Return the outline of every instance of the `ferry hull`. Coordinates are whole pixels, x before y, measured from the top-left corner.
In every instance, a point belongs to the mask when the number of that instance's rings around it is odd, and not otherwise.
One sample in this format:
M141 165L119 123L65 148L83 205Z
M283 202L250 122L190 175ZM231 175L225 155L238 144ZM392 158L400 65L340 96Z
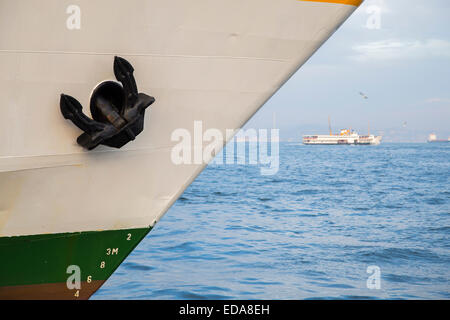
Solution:
M173 148L180 142L173 139L173 131L185 128L194 138L194 121L202 121L203 130L218 129L226 136L226 129L238 130L333 33L361 2L357 0L306 1L292 0L232 0L222 1L200 0L78 0L74 8L72 1L61 0L26 1L0 0L0 168L0 256L2 263L0 267L0 298L87 298L103 283L126 256L164 214L206 165L213 155L205 156L200 163L178 165L172 160ZM91 91L99 83L113 78L112 63L115 55L125 57L134 67L139 91L155 97L156 101L145 114L145 129L133 142L118 150L102 147L88 153L75 143L80 131L59 113L59 99L61 92L78 98L87 114ZM82 284L78 297L75 289L64 288L70 264L81 268ZM123 239L131 230L139 230L131 243ZM112 257L107 255L107 248L119 248L119 255ZM217 152L223 147L224 141L213 142ZM203 148L212 142L200 141ZM106 268L101 268L101 261L106 261Z
M366 136L360 136L356 133L352 135L342 135L344 136L336 135L327 135L305 136L303 138L303 144L306 145L380 145L382 137L380 136L372 136L374 135Z

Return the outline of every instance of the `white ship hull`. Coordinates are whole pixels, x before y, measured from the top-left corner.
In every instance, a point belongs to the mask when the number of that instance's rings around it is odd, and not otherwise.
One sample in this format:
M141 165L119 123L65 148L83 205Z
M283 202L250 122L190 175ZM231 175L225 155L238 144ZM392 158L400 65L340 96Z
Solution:
M171 140L171 133L179 127L193 131L194 120L202 120L204 128L239 129L313 53L357 7L351 5L291 0L147 0L121 1L101 0L77 1L81 14L81 29L70 30L66 26L68 1L49 0L36 2L1 0L0 15L0 174L0 236L4 236L148 226L155 224L206 165L174 165L170 159L171 149L176 143ZM148 93L158 99L146 116L146 129L136 140L119 151L104 147L92 152L87 152L74 142L81 132L59 113L59 95L65 93L77 97L87 110L90 92L98 82L112 78L111 68L113 55L121 55L133 64L140 91Z
M80 10L80 28L69 28L72 1L51 0L33 1L0 0L0 237L22 236L90 231L147 228L155 224L203 169L209 159L202 164L176 165L171 160L172 149L178 142L171 140L171 133L183 127L193 134L194 120L203 121L203 131L215 127L225 134L226 129L239 129L330 36L362 1L354 0L307 1L289 0L80 0L75 2ZM90 151L83 150L75 141L81 130L63 118L59 110L59 100L61 92L76 97L90 115L88 106L91 90L100 82L113 78L112 63L115 54L132 62L139 90L155 97L156 101L146 113L145 129L135 140L119 150L103 147Z
M350 135L308 135L303 137L303 144L308 145L380 145L382 137L380 136L368 135L370 136L361 136L357 134L352 134Z
M303 139L303 143L307 145L335 145L356 144L358 140L359 136L357 135L339 136L341 135L317 135L313 136L305 136Z
M357 144L362 145L378 145L381 143L382 137L383 136L377 136L372 135L368 136L360 136L358 140Z
M346 145L350 144L365 145L379 145L381 142L382 136L372 136L374 135L366 136L360 136L356 134L354 135L343 136L337 135L325 135L307 136L303 137L303 144L310 145Z

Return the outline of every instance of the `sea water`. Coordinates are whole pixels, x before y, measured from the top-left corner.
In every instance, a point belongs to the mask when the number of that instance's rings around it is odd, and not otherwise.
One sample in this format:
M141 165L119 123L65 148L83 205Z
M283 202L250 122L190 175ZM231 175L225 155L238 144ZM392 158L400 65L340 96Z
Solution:
M406 299L450 299L450 144L382 144L378 146L305 146L293 143L281 143L279 151L280 166L277 175L263 176L258 165L209 165L148 235L95 295L94 299Z

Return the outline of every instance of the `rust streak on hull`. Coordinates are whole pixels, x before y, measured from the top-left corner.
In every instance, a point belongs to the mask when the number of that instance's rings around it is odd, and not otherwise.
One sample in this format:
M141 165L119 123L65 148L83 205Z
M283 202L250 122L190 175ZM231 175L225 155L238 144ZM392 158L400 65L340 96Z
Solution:
M102 286L105 281L103 280L95 280L90 283L82 282L78 298L76 295L77 289L68 290L66 283L57 283L41 284L29 285L7 286L0 287L0 300L86 300L97 290Z

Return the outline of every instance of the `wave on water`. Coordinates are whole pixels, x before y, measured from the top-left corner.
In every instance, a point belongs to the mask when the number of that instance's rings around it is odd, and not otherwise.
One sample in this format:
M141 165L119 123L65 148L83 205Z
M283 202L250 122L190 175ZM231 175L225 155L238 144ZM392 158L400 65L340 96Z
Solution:
M374 147L308 147L293 143L280 143L280 168L275 176L261 176L259 169L248 165L211 165L195 180L163 218L95 295L95 299L450 299L450 147L445 144L384 144ZM374 270L380 270L380 289L369 289L367 283Z

